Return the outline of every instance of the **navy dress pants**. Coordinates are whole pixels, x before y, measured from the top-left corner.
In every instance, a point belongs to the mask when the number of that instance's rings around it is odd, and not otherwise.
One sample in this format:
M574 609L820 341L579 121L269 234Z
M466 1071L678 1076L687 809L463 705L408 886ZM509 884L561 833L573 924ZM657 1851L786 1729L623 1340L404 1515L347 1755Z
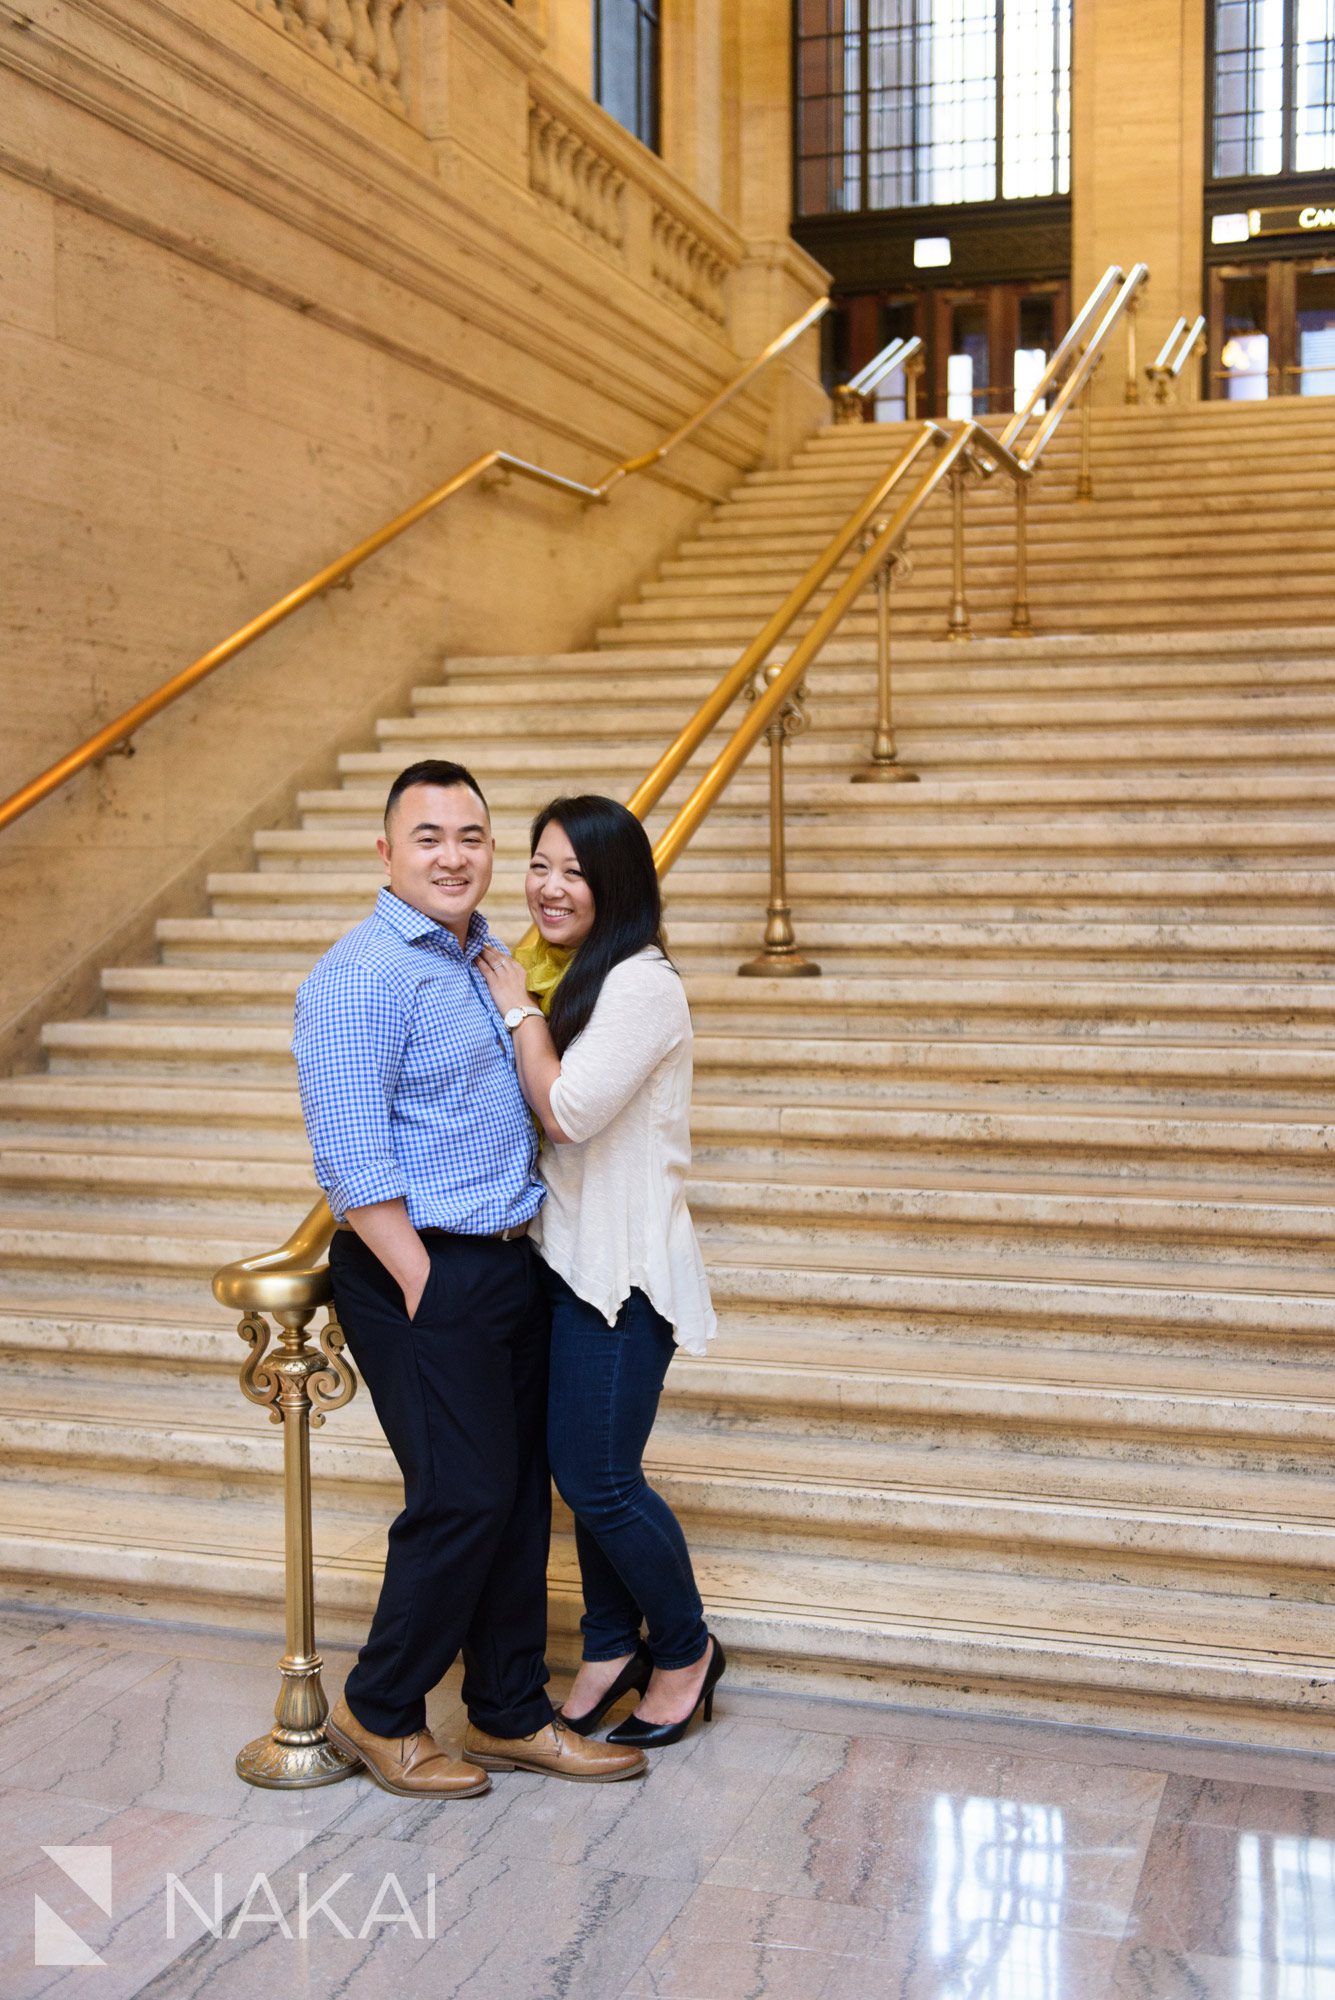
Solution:
M401 1737L426 1726L425 1698L463 1651L463 1698L471 1720L484 1731L506 1738L528 1735L551 1720L545 1659L551 1492L545 1437L549 1355L549 1315L534 1251L527 1240L425 1234L432 1269L414 1320L409 1320L398 1283L355 1234L338 1231L329 1254L335 1305L352 1354L404 1479L404 1508L390 1527L383 1583L371 1630L344 1689L356 1721L379 1736Z

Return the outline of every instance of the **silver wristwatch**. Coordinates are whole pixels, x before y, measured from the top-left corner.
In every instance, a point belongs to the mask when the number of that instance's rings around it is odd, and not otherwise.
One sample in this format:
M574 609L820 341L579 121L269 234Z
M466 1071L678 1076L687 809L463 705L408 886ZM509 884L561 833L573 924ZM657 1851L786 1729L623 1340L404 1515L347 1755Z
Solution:
M524 1005L513 1007L506 1012L503 1018L503 1023L507 1030L514 1031L528 1016L542 1017L541 1008Z

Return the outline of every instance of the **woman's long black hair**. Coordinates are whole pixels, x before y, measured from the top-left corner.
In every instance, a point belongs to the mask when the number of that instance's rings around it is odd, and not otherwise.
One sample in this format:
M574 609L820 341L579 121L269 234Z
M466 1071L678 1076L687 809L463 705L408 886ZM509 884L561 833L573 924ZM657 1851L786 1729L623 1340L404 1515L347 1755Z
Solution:
M550 824L558 824L569 841L594 902L593 927L578 946L553 999L548 1025L558 1054L562 1054L588 1023L607 974L618 964L653 944L667 957L662 931L661 894L649 839L640 821L621 804L598 794L556 798L537 815L531 826L531 853Z

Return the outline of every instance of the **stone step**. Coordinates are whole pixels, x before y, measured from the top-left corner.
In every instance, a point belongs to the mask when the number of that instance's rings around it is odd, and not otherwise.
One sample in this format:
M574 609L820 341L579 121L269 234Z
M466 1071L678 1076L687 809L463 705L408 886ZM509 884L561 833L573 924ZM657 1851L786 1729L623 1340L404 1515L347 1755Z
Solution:
M957 735L1008 734L1024 730L1076 732L1087 727L1142 736L1148 722L1159 728L1212 729L1227 744L1235 730L1328 728L1335 717L1335 659L1328 684L1231 691L1201 687L1187 692L1085 692L1063 687L989 695L975 688L935 695L898 688L894 712L897 734L942 737L948 749ZM460 701L452 708L381 720L376 727L376 742L408 762L429 747L486 745L489 753L512 744L515 733L569 743L572 756L581 759L598 754L598 696L565 699L561 711L544 722L541 703L515 703L510 708ZM841 692L823 683L812 689L809 706L823 736L862 739L875 720L874 686ZM660 743L670 742L693 710L685 703L629 704L622 712L618 740L626 744L644 741L646 766ZM716 732L717 744L727 740L742 713L741 709ZM696 707L710 690L702 686Z
M1294 719L1289 725L1248 725L1244 719L1227 729L1215 725L1178 723L1152 731L1078 729L1057 722L978 733L917 728L910 719L895 724L899 758L907 767L940 778L1022 767L1044 772L1054 766L1078 769L1125 765L1136 769L1168 765L1196 771L1232 764L1268 765L1287 775L1308 764L1335 775L1335 729ZM566 790L618 790L628 795L644 774L663 738L651 738L640 757L624 740L599 745L583 740L559 768L559 779ZM796 775L846 778L865 760L868 728L817 729L791 743L786 762ZM475 777L490 789L495 775L528 776L545 796L552 795L551 750L538 752L497 742L476 763ZM341 754L338 769L352 778L379 777L388 785L406 763L403 750ZM413 758L467 747L467 738L440 736L413 745ZM544 754L549 760L545 771L538 760Z
M1076 919L1017 921L836 923L803 916L801 942L805 950L820 954L826 972L839 976L884 975L891 962L901 972L976 977L985 959L989 973L1017 978L1027 972L1045 978L1135 974L1141 977L1246 976L1261 955L1269 955L1268 971L1276 976L1323 978L1329 958L1328 932L1320 923L1276 925L1260 923L1090 923ZM155 929L166 964L244 968L265 965L306 968L349 927L358 912L315 919L294 915L161 919ZM759 949L763 907L752 920L672 921L671 948L684 971L730 973ZM517 937L526 925L526 911L491 912L501 934Z
M943 822L929 814L889 823L860 818L806 817L794 826L804 859L819 854L832 865L881 867L902 858L918 873L955 871L964 865L981 872L1048 867L1056 857L1106 861L1124 872L1328 869L1335 861L1335 823L1325 819L1201 818L1189 821L1160 816L1090 814L1077 819L998 822L989 820ZM335 825L325 814L315 814L309 827L258 832L252 841L260 870L348 873L361 862L370 880L380 879L378 860L371 862L377 823L369 813L356 825ZM717 872L723 859L737 871L766 865L759 822L710 816L676 864L672 880L677 896L682 882ZM500 857L522 855L527 847L527 820L494 815L492 819Z
M887 1106L878 1099L806 1092L807 1101L751 1104L698 1095L692 1114L698 1173L764 1171L805 1160L840 1169L859 1164L878 1172L983 1166L989 1174L1099 1175L1129 1186L1148 1179L1264 1183L1268 1198L1280 1199L1291 1188L1307 1197L1325 1181L1334 1143L1329 1126L1311 1117L1197 1103L1171 1117L1114 1105L1027 1103L999 1088L986 1096L961 1089L950 1103ZM306 1160L294 1077L275 1054L270 1081L163 1064L151 1078L103 1068L0 1080L0 1107L7 1142L80 1136L87 1145L125 1141L180 1147L215 1146L264 1159Z
M626 606L620 623L599 627L594 638L610 651L633 645L747 645L777 605L768 597L747 617L696 611L671 618L652 606ZM1114 604L1096 604L1088 594L1054 607L1033 599L1030 607L1036 627L1064 633L1159 630L1172 610L1173 594L1154 599L1139 589L1125 592ZM1310 627L1321 623L1329 608L1327 597L1315 592L1289 592L1282 577L1251 579L1259 601L1247 608L1252 616L1274 624ZM999 637L1009 629L1011 606L1010 590L972 592L968 603L979 636ZM896 610L895 629L921 638L945 636L946 604L930 609ZM1236 611L1236 605L1213 593L1192 602L1189 614L1195 626L1224 630ZM870 640L875 631L875 607L858 605L846 614L840 629L847 636ZM809 616L795 620L789 636L802 636L812 622Z
M789 1034L798 1015L809 1033L882 1034L912 1029L920 1035L962 1036L990 1029L1095 1039L1152 1037L1222 1041L1263 1034L1268 1040L1329 1039L1335 1026L1335 983L1105 979L1094 984L977 978L962 992L957 982L915 978L821 979L796 986L786 979L752 980L742 997L734 977L688 974L686 982L696 1029L729 1030L742 1007L751 1030ZM111 1018L162 1020L251 1018L287 1027L301 971L280 969L216 970L151 965L103 968L101 983Z
M1335 871L1328 865L1268 869L1245 865L1118 868L1064 868L1038 860L1029 866L898 867L867 857L861 867L831 864L822 869L806 868L807 848L800 829L793 830L787 891L794 908L813 915L836 900L842 914L884 921L928 916L962 923L977 917L1031 918L1044 914L1092 922L1134 922L1153 915L1173 923L1212 922L1225 915L1271 923L1322 919L1335 899ZM319 916L352 906L354 917L366 907L382 876L379 870L287 869L273 865L248 873L219 873L209 878L210 903L219 917L288 909L298 916ZM668 879L664 904L671 924L686 910L690 921L733 916L749 917L768 894L768 861L756 840L746 856L734 856L727 871L696 865ZM492 919L504 927L524 923L523 872L511 865L497 870L488 904Z
M1328 1187L1318 1182L1281 1200L1261 1176L1248 1183L1141 1182L1132 1192L1073 1170L1056 1189L1050 1178L1009 1174L1001 1186L981 1163L935 1174L805 1164L725 1172L720 1164L704 1165L692 1176L689 1201L708 1260L712 1241L748 1245L757 1256L766 1243L836 1243L856 1263L867 1235L898 1248L978 1256L989 1247L1003 1260L1016 1253L1144 1263L1207 1255L1222 1267L1264 1259L1294 1276L1323 1270L1335 1212ZM136 1218L192 1229L216 1228L225 1210L229 1227L243 1219L262 1236L280 1234L282 1220L309 1207L316 1195L304 1149L295 1143L284 1156L240 1158L235 1150L196 1148L187 1162L179 1152L148 1150L144 1140L115 1147L70 1139L35 1144L7 1134L0 1141L0 1193L12 1214L28 1209L48 1217L62 1206L75 1209L86 1227L131 1227Z
M1281 574L1295 586L1311 591L1328 572L1335 547L1335 531L1315 542L1296 525L1291 537L1267 537L1263 548L1255 537L1238 535L1236 546L1216 532L1195 549L1188 547L1166 556L1151 536L1117 535L1115 561L1107 561L1101 584L1090 586L1090 558L1107 547L1107 525L1086 549L1055 543L1036 532L1028 548L1029 588L1048 602L1062 602L1083 586L1092 602L1114 597L1134 584L1156 593L1164 583L1206 594L1230 586L1242 549L1258 571ZM723 600L774 591L774 603L805 574L788 550L761 548L739 553L734 546L710 543L642 583L633 602L640 605L688 597L706 607ZM911 540L912 569L896 578L894 603L899 607L939 596L951 569L951 542L919 535ZM998 591L1014 586L1014 537L998 532L966 537L966 573L969 590ZM850 556L810 600L822 604L854 566Z
M939 1038L881 1033L858 1040L845 1034L797 1035L697 1033L694 1052L696 1076L715 1102L722 1091L764 1095L772 1078L787 1095L795 1067L807 1098L874 1093L881 1102L967 1087L971 1091L1032 1089L1047 1097L1059 1092L1092 1104L1114 1095L1141 1104L1200 1095L1205 1101L1265 1099L1276 1105L1321 1105L1335 1080L1335 1050L1306 1043L1170 1043L1141 1036L1135 1042L1011 1039L976 1042L958 1034ZM203 1017L174 1022L100 1018L48 1023L41 1033L53 1076L84 1062L141 1074L187 1066L204 1080L221 1072L261 1077L275 1068L290 1075L291 1021L264 1023Z
M1219 1593L973 1571L941 1572L867 1557L841 1561L779 1551L702 1549L697 1568L711 1621L743 1674L759 1685L791 1685L818 1672L823 1687L920 1705L1000 1706L1008 1713L1272 1744L1312 1750L1331 1701L1335 1644L1326 1607L1260 1600L1241 1640L1235 1604ZM103 1472L78 1509L54 1519L51 1486L35 1479L6 1481L0 1523L0 1573L28 1593L53 1588L65 1604L150 1605L161 1615L272 1623L282 1602L281 1522L275 1501L248 1506L180 1493L150 1513L139 1494ZM378 1590L384 1525L377 1514L358 1518L317 1520L315 1585L326 1643L360 1639ZM573 1548L564 1536L554 1544L551 1573L553 1633L568 1645L580 1604Z
M948 658L909 662L898 648L893 658L896 700L935 696L956 702L982 694L1016 698L1034 694L1049 700L1088 695L1125 700L1229 696L1239 690L1258 697L1311 689L1327 695L1335 684L1335 649L1274 656L1129 655L1121 662L1036 655L1026 642L1018 641L1011 658L974 664L974 646L952 649ZM678 724L710 694L736 656L728 649L712 649L707 663L681 667L676 654L654 655L655 672L642 667L622 673L620 655L600 655L592 665L582 656L561 667L562 705L576 711L586 708L599 725L613 702L634 720L645 709L672 704ZM412 699L416 719L508 711L534 699L536 670L517 669L485 678L447 668L442 684L414 688ZM865 698L875 690L875 661L870 647L838 665L823 654L819 681L824 698Z
M691 1429L669 1414L656 1429L645 1462L653 1483L682 1518L696 1551L719 1545L856 1556L873 1543L878 1559L950 1572L982 1565L1003 1573L1093 1578L1111 1564L1118 1582L1151 1580L1169 1570L1177 1582L1210 1585L1219 1564L1239 1572L1243 1602L1254 1570L1335 1613L1335 1532L1329 1521L1330 1481L1251 1467L1231 1472L1216 1464L1128 1463L1032 1451L1006 1455L934 1445L925 1451L887 1440ZM147 1390L105 1378L98 1383L95 1409L71 1409L58 1379L33 1374L8 1378L0 1395L0 1445L10 1466L36 1469L44 1463L95 1478L98 1470L156 1468L142 1483L148 1506L173 1470L196 1490L263 1482L272 1491L281 1478L282 1439L240 1400L189 1380L158 1380ZM363 1399L320 1437L312 1456L316 1503L334 1518L372 1509L386 1524L399 1504L400 1476ZM802 1472L793 1473L794 1449L801 1449Z
M934 1322L888 1327L848 1308L818 1314L816 1344L806 1316L776 1319L724 1311L719 1340L706 1358L677 1354L665 1385L664 1404L684 1424L772 1421L821 1435L945 1434L976 1443L985 1435L997 1451L1028 1450L1031 1432L1050 1439L1085 1440L1105 1458L1156 1451L1175 1460L1212 1451L1273 1450L1290 1469L1304 1469L1313 1451L1324 1474L1331 1417L1327 1355L1318 1339L1299 1352L1270 1343L1256 1359L1182 1342L1158 1352L1123 1343L1080 1345L1060 1323L998 1338L963 1321L948 1333ZM235 1394L242 1350L212 1301L199 1296L177 1314L157 1319L150 1308L127 1318L116 1299L92 1294L74 1314L53 1313L39 1298L13 1299L0 1313L0 1345L6 1381L31 1375L66 1383L77 1376L82 1400L95 1407L99 1383L132 1380L146 1392L160 1380L194 1383L203 1410Z

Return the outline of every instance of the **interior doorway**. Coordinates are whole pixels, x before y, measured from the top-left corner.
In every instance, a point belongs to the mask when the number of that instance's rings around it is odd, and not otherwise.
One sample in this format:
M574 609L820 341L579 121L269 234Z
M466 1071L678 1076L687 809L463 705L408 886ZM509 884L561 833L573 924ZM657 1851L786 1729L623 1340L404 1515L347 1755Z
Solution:
M1335 395L1335 260L1274 259L1263 262L1215 266L1210 273L1208 374L1210 397L1229 400L1260 400L1282 395Z
M1069 323L1069 286L1062 281L988 283L969 287L937 286L860 294L843 301L846 319L836 346L836 365L845 380L891 340L919 335L924 343L926 367L918 414L942 417L1004 415L1023 405ZM877 395L876 416L879 421L895 421L905 416L905 388L902 376L893 376Z

